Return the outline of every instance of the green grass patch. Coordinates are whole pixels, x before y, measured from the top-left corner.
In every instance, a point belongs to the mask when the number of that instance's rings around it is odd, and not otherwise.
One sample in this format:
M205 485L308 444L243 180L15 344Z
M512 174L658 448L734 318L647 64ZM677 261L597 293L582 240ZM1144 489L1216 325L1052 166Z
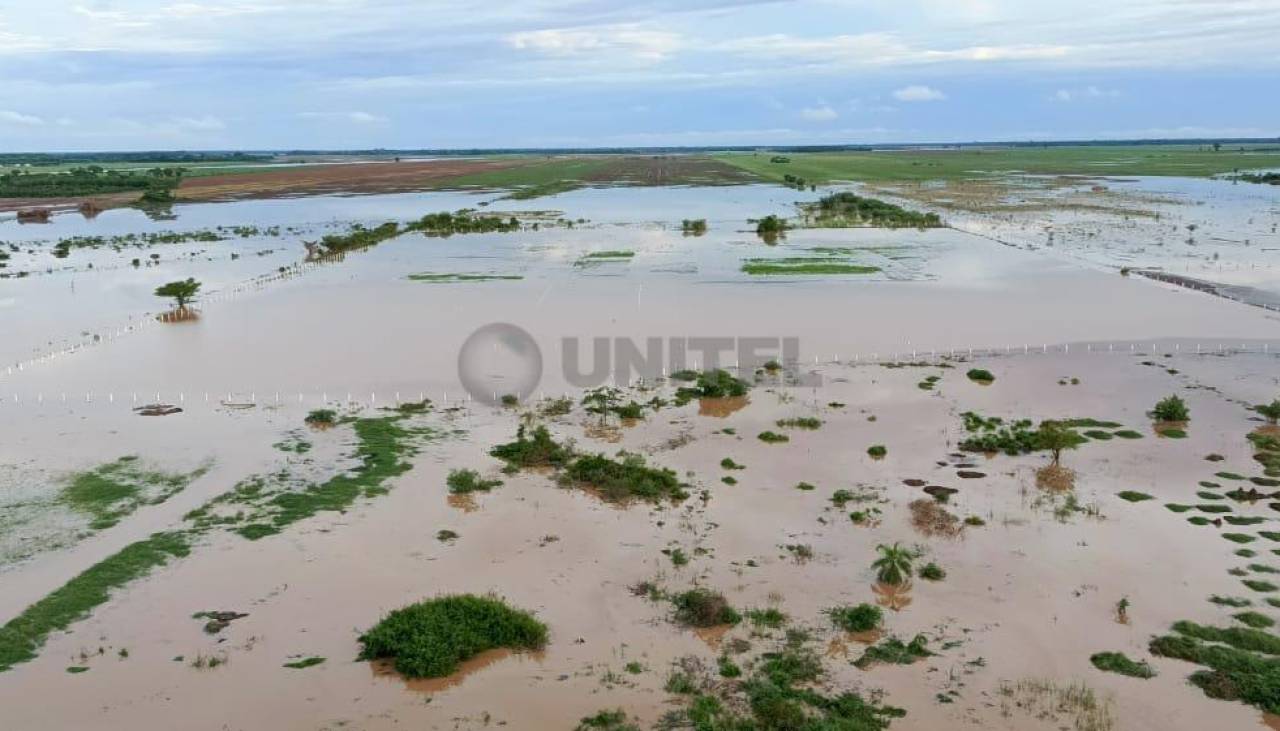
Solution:
M1144 438L1142 434L1136 431L1129 429L1125 429L1121 430L1114 431L1114 436L1126 439L1139 439Z
M766 430L758 434L758 439L766 443L783 443L791 441L788 436L771 431Z
M168 473L144 468L136 456L126 456L88 471L73 475L59 494L59 500L74 510L90 517L90 529L99 530L113 526L142 506L161 503L182 490L208 470L207 465L189 473Z
M841 260L828 257L792 257L788 258L751 258L744 261L740 270L746 274L758 276L781 275L862 275L880 272L880 267L868 265L856 264L847 260Z
M529 612L511 607L503 600L493 597L460 594L440 597L424 601L393 611L357 639L363 646L358 659L367 660L393 658L395 670L408 677L444 677L456 671L460 663L485 651L500 648L516 650L538 650L546 645L548 629Z
M1221 536L1225 539L1236 543L1243 544L1252 542L1256 540L1255 537L1247 534L1235 533L1222 533Z
M966 376L970 380L983 385L989 385L995 381L995 376L989 371L985 369L979 369L975 368L967 371Z
M487 273L413 273L406 276L409 281L432 283L455 283L523 280L523 275L518 275Z
M0 673L34 658L50 633L65 629L75 622L89 616L93 609L107 601L113 591L148 574L154 569L164 565L174 558L185 557L190 552L189 538L184 532L155 533L148 538L132 544L92 566L40 600L26 608L23 612L0 628Z
M876 444L867 448L867 454L873 458L878 459L885 457L887 454L887 448L883 445Z
M779 628L785 624L787 620L786 615L776 608L769 608L765 609L756 609L748 610L745 614L747 619L755 626L775 629Z
M684 500L689 495L673 470L648 466L642 455L620 452L620 460L611 459L601 454L587 455L575 458L565 470L562 481L576 486L595 488L606 501L623 503L636 499L654 502L665 499L676 501Z
M1232 615L1233 618L1251 628L1258 629L1266 629L1274 626L1275 621L1268 616L1255 611L1247 611L1238 613Z
M795 417L797 418L780 419L775 422L779 428L794 428L810 430L816 430L820 428L823 422L819 419L812 417Z
M1146 679L1154 677L1156 673L1147 662L1130 660L1124 653L1116 652L1102 652L1093 654L1090 658L1090 662L1098 669L1137 678Z

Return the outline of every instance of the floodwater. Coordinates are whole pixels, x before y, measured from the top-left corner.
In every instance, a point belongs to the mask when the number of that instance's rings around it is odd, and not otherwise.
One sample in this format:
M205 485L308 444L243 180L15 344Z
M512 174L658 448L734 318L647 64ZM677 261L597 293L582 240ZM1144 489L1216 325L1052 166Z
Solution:
M921 544L949 573L944 583L918 581L885 630L905 639L924 631L938 655L916 664L859 670L838 658L826 662L833 685L882 691L909 714L892 728L1054 728L1071 722L1003 712L1001 682L1033 677L1086 682L1113 706L1121 729L1260 728L1260 714L1243 704L1210 700L1185 682L1190 665L1155 658L1159 677L1145 682L1094 670L1088 656L1116 650L1147 659L1146 641L1179 619L1224 625L1229 614L1206 597L1242 594L1229 542L1161 506L1196 501L1196 482L1220 470L1256 473L1245 434L1258 424L1244 405L1276 397L1280 314L957 231L795 230L770 247L747 222L815 195L767 185L722 188L588 189L528 202L457 193L311 198L175 206L176 221L153 222L133 210L108 211L91 220L64 213L42 228L0 221L0 239L33 247L31 276L0 281L0 506L56 495L67 475L130 454L171 472L211 461L212 469L165 502L144 506L112 528L34 548L0 569L0 621L6 621L103 557L153 532L181 526L182 516L249 476L282 470L319 477L351 468L349 429L305 433L314 449L300 456L273 447L299 430L306 411L326 405L367 414L398 400L433 399L435 424L453 436L426 444L388 494L301 522L258 542L215 533L183 559L119 590L90 617L51 637L37 659L0 674L4 728L164 726L178 712L197 728L567 728L600 709L623 707L649 725L674 706L663 688L670 662L691 654L713 664L729 638L751 636L748 626L732 629L715 649L627 587L651 579L675 591L697 583L721 590L737 608L776 606L816 634L819 649L841 638L821 612L836 604L877 601L871 562L876 543ZM530 472L461 504L443 486L449 469L467 467L498 477L489 448L514 434L518 412L465 401L457 370L458 350L471 331L497 321L529 331L544 357L538 394L580 393L563 366L563 338L795 337L802 388L759 386L732 408L668 407L637 423L604 430L579 407L551 427L584 450L641 452L708 493L677 506L619 508ZM358 633L388 610L441 592L495 592L536 613L552 630L545 654L477 659L463 678L410 686L356 661ZM1091 442L1063 458L1077 473L1076 512L1034 488L1043 456L976 458L985 479L959 479L952 457L966 410L1012 418L1088 417L1118 421L1147 437ZM538 212L539 231L430 238L415 234L276 276L305 256L302 243L355 222L374 224L485 203L488 210ZM209 228L218 225L279 226L294 232L221 242L161 245L138 251L78 250L57 261L47 252L61 236ZM947 509L986 520L953 539L915 533L906 505L925 495L905 479L958 488ZM746 258L829 257L834 248L847 260L883 268L874 275L752 276L740 271ZM196 322L156 324L155 285L189 275L206 283ZM1193 412L1186 439L1156 439L1145 413L1163 395L1185 396ZM876 520L856 526L829 501L836 488L875 494ZM968 366L887 368L875 363L970 356L998 379L983 387L963 377ZM791 416L819 416L824 426L767 446L754 435ZM191 614L211 609L249 613L213 638ZM411 273L521 275L519 280L435 283L408 279ZM183 405L180 415L141 418L130 409L154 401ZM720 482L725 456L745 465L733 487ZM706 236L682 236L683 218L707 218ZM782 546L808 543L815 557L797 565ZM301 671L281 667L292 658L316 655L327 661ZM678 544L694 559L678 568L660 551ZM631 258L594 262L583 257L604 250L634 251ZM1130 598L1129 625L1111 621L1119 598ZM1139 489L1156 499L1131 505L1114 494ZM199 654L228 661L212 670L190 667ZM128 260L154 252L160 263L135 269ZM871 443L889 447L882 461L865 455ZM916 385L930 374L942 377L931 391ZM1270 517L1262 503L1238 511Z

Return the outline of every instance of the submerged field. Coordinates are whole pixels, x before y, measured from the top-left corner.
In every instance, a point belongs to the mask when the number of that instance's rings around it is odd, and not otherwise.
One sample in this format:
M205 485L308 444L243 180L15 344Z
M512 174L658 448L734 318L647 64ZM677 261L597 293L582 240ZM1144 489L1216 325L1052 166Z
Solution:
M863 172L855 188L770 185L770 170L726 156L490 160L454 191L423 191L427 164L377 195L322 172L310 197L264 198L226 176L209 185L230 202L180 202L163 218L130 208L56 215L44 226L0 220L7 256L0 292L0 700L8 727L140 728L167 724L177 707L199 728L794 728L803 720L856 729L1175 729L1275 727L1280 583L1280 433L1255 406L1280 398L1280 314L1138 274L1140 268L1275 293L1277 201L1267 187L1182 178L1057 180L1007 172L1047 172L1026 154L1002 159L996 181L951 175L975 160L941 155L928 185L901 171ZM641 383L605 366L591 387L592 338L672 339L794 337L798 349L750 367L726 350L714 374L704 352ZM528 394L500 357L480 367L496 404L470 398L459 381L459 349L477 327L498 321L520 326L542 351L542 377ZM1154 150L1089 153L1118 174L1211 174L1271 153ZM939 214L941 228L874 228L908 216L868 204L822 219L815 201L840 189ZM156 286L191 276L204 283L186 318L166 323ZM789 155L819 186L862 161ZM579 338L575 364L563 339Z

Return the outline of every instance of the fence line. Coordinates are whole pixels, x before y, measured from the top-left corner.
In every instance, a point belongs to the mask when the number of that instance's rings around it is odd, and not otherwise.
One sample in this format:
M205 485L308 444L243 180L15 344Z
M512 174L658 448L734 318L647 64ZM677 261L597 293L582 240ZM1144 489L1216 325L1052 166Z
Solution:
M453 392L447 389L382 392L337 392L291 389L252 390L247 393L227 388L170 391L150 390L66 392L44 393L0 392L0 408L34 404L104 403L111 404L121 401L133 408L161 404L188 408L192 403L229 408L250 408L262 405L303 405L394 406L431 399L442 404L471 402L473 398L459 385ZM908 350L823 356L816 355L783 365L794 370L833 365L842 366L879 365L899 363L943 363L964 359L1083 354L1088 355L1225 355L1248 354L1272 356L1280 354L1280 343L1239 343L1222 340L1209 343L1173 341L1116 342L1012 345L1002 347L929 349L917 348ZM528 397L544 398L548 395L542 389L535 394L514 394L522 402ZM644 378L630 377L624 385L633 386L646 383ZM615 373L610 372L608 385L619 385ZM736 362L725 366L732 370L741 370ZM497 402L499 393L490 394ZM669 375L664 366L662 376Z

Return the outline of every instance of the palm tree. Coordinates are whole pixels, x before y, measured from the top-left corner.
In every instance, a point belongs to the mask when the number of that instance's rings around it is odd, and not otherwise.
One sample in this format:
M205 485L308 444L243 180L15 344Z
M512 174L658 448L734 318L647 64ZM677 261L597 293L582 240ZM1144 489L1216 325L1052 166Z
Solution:
M904 584L913 574L912 563L915 557L911 549L903 548L896 541L892 546L878 545L879 558L872 563L872 568L877 569L877 577L880 582L896 586Z

